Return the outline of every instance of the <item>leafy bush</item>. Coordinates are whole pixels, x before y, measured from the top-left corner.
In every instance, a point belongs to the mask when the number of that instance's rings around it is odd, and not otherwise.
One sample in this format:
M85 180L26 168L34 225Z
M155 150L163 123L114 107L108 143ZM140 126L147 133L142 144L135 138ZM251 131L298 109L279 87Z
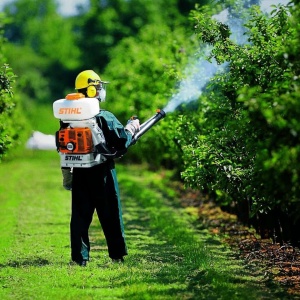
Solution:
M23 122L23 118L20 113L20 108L18 105L17 100L14 96L13 88L13 84L15 81L16 76L13 71L11 67L6 63L6 58L4 54L4 46L5 40L3 36L3 26L7 21L4 14L0 14L0 161L2 160L4 155L7 154L8 150L12 147L16 147L20 142L20 138L23 134L25 130L25 127Z
M15 104L12 100L12 96L13 94L11 85L14 78L14 74L8 65L4 64L0 70L0 159L2 158L3 154L5 154L11 145L14 138L16 137L13 131L13 128L11 120L12 113L14 109Z
M229 62L227 72L214 77L206 91L206 97L200 99L198 115L203 115L202 127L196 130L199 119L196 115L188 119L194 123L189 127L195 137L192 141L189 136L183 148L185 168L183 177L188 185L206 190L217 198L222 205L230 206L234 204L242 219L247 222L250 215L270 214L274 218L274 210L278 215L293 216L293 221L297 220L300 212L298 179L299 175L299 142L298 138L299 126L297 121L299 117L299 60L296 54L299 49L299 13L294 9L290 9L294 18L290 17L288 9L282 6L275 9L270 17L261 13L259 7L252 6L250 18L245 24L248 42L242 46L229 39L230 32L227 26L210 18L200 10L193 12L197 33L201 41L214 45L209 59L214 58L219 64ZM182 132L186 133L186 128L182 127Z

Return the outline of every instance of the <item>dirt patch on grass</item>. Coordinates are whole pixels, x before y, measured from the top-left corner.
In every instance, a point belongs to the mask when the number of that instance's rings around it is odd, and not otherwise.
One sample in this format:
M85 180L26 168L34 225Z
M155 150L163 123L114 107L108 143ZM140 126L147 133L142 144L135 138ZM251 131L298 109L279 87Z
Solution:
M206 197L199 192L184 188L178 185L177 189L180 195L180 202L183 207L192 207L197 208L198 217L197 219L198 227L207 229L211 232L220 235L224 242L228 243L236 253L236 257L244 260L247 265L254 265L263 272L266 278L271 281L276 282L283 286L287 289L288 293L294 296L300 296L300 249L287 244L282 245L273 242L271 239L266 240L261 239L255 230L247 227L238 222L236 216L222 210Z

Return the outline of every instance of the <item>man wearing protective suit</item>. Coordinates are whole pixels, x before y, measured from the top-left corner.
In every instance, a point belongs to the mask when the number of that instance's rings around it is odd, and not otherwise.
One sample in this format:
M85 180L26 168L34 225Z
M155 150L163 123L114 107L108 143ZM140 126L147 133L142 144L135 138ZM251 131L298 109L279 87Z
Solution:
M85 266L89 259L90 245L88 232L95 209L100 222L107 242L109 257L114 261L123 262L127 251L125 240L120 199L115 167L114 158L116 153L125 153L131 141L132 137L139 129L139 120L129 120L125 128L111 112L100 109L99 113L96 117L96 120L103 132L106 143L106 147L109 151L105 162L89 168L74 168L70 174L70 169L64 167L63 172L64 187L72 191L72 212L70 225L71 255L72 260L81 266ZM101 102L105 100L106 93L105 86L107 82L103 82L95 72L91 70L86 70L78 74L75 83L75 89L80 93L84 94L88 98L96 98Z

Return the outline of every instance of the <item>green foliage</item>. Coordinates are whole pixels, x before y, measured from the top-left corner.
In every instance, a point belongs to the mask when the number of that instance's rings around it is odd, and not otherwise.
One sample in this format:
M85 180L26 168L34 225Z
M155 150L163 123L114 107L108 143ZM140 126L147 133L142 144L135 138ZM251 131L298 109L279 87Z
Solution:
M300 129L298 120L300 115L299 92L300 83L299 76L299 69L300 63L299 56L295 53L299 53L299 35L300 31L299 22L299 12L293 8L293 17L288 21L289 28L284 28L285 34L281 34L281 38L276 42L282 46L278 47L277 55L279 63L282 69L278 79L273 81L270 89L264 93L251 89L243 90L238 100L242 101L247 108L247 116L250 122L256 121L257 126L263 130L262 138L263 142L258 143L258 147L256 163L256 170L257 178L261 183L261 193L262 197L255 199L255 208L258 210L265 210L266 205L271 208L278 207L292 217L295 221L299 221L299 214L300 210L299 201L300 196L299 181L299 168L300 144L299 135ZM285 12L279 11L276 17L278 23L284 23Z
M67 67L72 67L73 64L76 64L76 56L78 56L78 49L74 45L74 35L70 34L72 31L70 22L65 22L64 18L57 14L57 3L53 0L17 0L6 6L5 12L11 21L5 28L6 36L8 37L9 41L20 45L24 45L32 48L35 53L41 56L46 56L49 61L58 61Z
M18 70L17 76L21 78L21 85L19 87L23 93L36 102L48 103L65 95L66 91L73 87L74 75L80 64L80 50L76 44L77 38L73 22L59 15L56 10L57 6L55 0L39 1L16 0L6 6L5 12L10 21L5 27L5 35L12 45L10 51L7 55L13 58L19 56L19 60L12 60L12 66Z
M14 44L7 44L5 47L4 52L9 62L10 61L16 75L17 75L16 86L18 93L22 92L22 97L25 107L28 101L31 101L37 103L42 103L49 102L49 96L51 92L49 88L49 83L43 72L48 66L46 59L42 57L37 55L30 47L13 45ZM15 60L14 57L19 57L19 59Z
M132 37L136 36L143 27L149 25L156 26L156 31L158 35L161 30L160 25L165 26L165 25L174 27L180 25L187 24L188 20L181 15L177 5L178 0L159 0L155 1L147 0L133 0L129 1L119 0L112 0L103 2L90 0L90 4L91 8L89 12L81 17L80 36L79 41L80 47L83 53L84 65L88 68L95 68L103 69L108 62L110 50L117 46L123 38ZM85 55L89 53L94 55Z
M3 26L7 21L4 15L0 13L0 162L3 158L3 157L12 146L16 147L18 141L24 130L22 132L22 117L20 117L20 112L19 107L17 107L18 102L16 98L14 98L13 85L16 77L12 69L6 62L6 58L3 51L5 40L3 37Z
M75 43L74 34L72 31L72 23L66 21L56 13L48 14L42 17L42 27L41 24L41 19L37 17L33 18L26 22L26 26L24 29L24 35L23 42L28 45L38 54L43 57L47 57L48 61L51 63L55 62L63 66L67 69L73 69L78 67L79 59L79 50ZM59 29L59 32L56 30Z
M0 159L2 158L3 154L5 154L12 143L14 137L13 128L13 124L11 118L15 104L12 100L12 96L13 94L11 85L14 78L14 74L7 64L1 67L0 72Z
M198 36L203 42L212 44L213 48L209 59L215 58L218 63L229 63L227 72L212 79L206 93L206 98L200 99L199 110L206 122L192 141L188 138L184 151L184 162L186 166L183 177L190 186L203 188L213 195L225 206L236 202L237 207L251 207L253 214L264 212L280 207L281 210L289 215L299 215L300 207L297 203L299 198L298 175L299 142L298 138L299 126L297 121L299 117L299 60L296 54L299 49L299 14L295 9L290 10L294 17L291 17L286 7L280 6L274 10L271 17L262 14L257 6L253 6L250 11L250 18L246 23L248 43L244 45L237 44L230 39L230 32L228 27L210 18L200 10L192 12ZM188 118L195 123L190 128L197 127L198 117ZM250 211L246 211L244 221ZM184 126L181 132L187 132Z

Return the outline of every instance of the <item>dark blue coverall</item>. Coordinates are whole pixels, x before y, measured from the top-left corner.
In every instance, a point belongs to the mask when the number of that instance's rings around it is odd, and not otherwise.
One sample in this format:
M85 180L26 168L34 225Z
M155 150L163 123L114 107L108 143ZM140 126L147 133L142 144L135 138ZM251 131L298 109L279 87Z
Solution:
M113 158L108 158L105 162L90 168L73 168L72 198L72 213L70 225L71 253L71 257L73 261L89 260L90 244L88 231L93 217L95 209L107 242L109 257L113 259L122 259L127 253L121 207L118 184L116 175L115 164ZM124 127L113 114L105 110L100 110L100 112L96 117L99 124L103 132L107 145L112 153L116 151L124 154L127 150L132 138L131 133L124 129Z

